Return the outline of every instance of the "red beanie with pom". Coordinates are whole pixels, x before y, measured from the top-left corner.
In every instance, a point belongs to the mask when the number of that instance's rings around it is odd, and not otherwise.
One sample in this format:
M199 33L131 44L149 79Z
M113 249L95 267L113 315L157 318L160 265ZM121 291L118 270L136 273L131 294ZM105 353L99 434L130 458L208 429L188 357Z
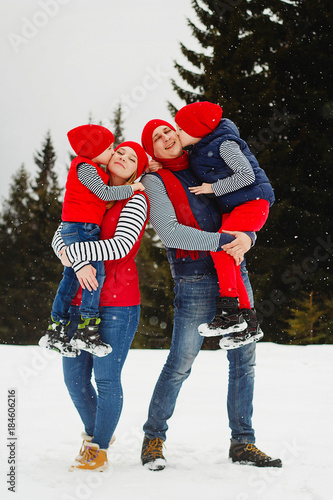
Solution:
M153 141L152 137L155 129L160 126L165 126L170 128L175 131L176 131L174 127L169 123L163 120L157 119L153 119L148 122L145 126L142 132L141 140L144 150L153 158L154 158L154 154Z
M199 138L203 137L211 133L218 125L221 119L223 111L220 106L206 101L189 104L180 109L175 116L175 121L179 127L192 137Z
M70 143L73 149L77 155L92 159L98 156L106 150L114 141L114 136L108 129L99 125L89 124L77 127L69 131L67 135Z
M128 147L132 148L135 152L136 153L138 162L137 163L137 178L141 176L147 167L148 165L148 157L143 148L139 143L131 141L126 141L116 146L115 151L122 147Z

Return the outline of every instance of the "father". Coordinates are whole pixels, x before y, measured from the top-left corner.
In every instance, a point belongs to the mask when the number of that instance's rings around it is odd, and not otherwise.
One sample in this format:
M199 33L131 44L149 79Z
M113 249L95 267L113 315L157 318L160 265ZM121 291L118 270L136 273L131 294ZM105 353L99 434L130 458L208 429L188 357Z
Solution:
M213 198L193 195L187 188L201 184L189 168L188 155L184 152L174 127L167 122L155 119L147 123L142 132L142 144L147 153L164 167L144 176L142 182L150 201L150 221L159 237L166 247L172 275L175 281L174 324L170 352L155 387L149 408L148 418L143 428L145 433L141 456L142 464L150 470L163 470L167 464L162 452L168 426L167 422L173 413L181 386L190 374L192 365L201 348L203 337L198 334L198 327L201 323L210 322L215 314L217 296L219 292L217 276L209 251L219 251L222 247L241 259L254 239L253 233L218 233L221 223L220 209ZM255 356L256 344L252 343L227 352L229 363L229 378L227 406L231 438L229 456L233 462L240 462L263 467L282 467L281 460L271 458L256 447L252 424ZM245 265L243 261L241 273L253 306L253 296Z

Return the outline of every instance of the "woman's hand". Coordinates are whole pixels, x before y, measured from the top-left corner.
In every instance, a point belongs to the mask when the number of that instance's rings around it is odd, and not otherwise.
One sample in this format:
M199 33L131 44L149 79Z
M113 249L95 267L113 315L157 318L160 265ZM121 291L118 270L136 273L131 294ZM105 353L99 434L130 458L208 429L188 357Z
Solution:
M140 182L136 182L132 184L132 188L134 192L137 191L144 191L145 189L144 185Z
M66 267L72 267L72 265L69 260L67 256L66 251L67 247L64 247L60 250L59 255L61 255L61 263Z
M222 248L226 253L234 258L236 265L240 265L240 264L244 258L244 254L250 249L252 245L252 241L250 237L246 233L238 231L226 231L222 230L222 232L229 234L236 238L230 243L223 245Z
M150 160L148 167L146 171L147 173L154 172L158 171L159 169L163 168L161 164L158 162L154 160Z
M212 184L207 183L203 183L201 186L191 187L187 188L191 191L190 192L196 195L207 194L214 194L214 192L212 188Z
M75 273L81 286L83 290L85 288L89 291L95 290L96 291L98 287L98 282L96 278L96 269L90 264L85 266Z

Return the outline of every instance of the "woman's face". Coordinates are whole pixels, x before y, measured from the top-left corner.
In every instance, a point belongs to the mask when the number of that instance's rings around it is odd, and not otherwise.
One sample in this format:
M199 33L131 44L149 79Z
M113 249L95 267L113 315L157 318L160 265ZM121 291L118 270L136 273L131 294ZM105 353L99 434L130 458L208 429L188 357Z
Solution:
M176 132L169 127L164 125L161 125L155 129L152 135L154 154L155 158L167 159L171 159L179 157L182 153L182 146L179 138Z
M133 174L137 169L138 159L135 151L127 146L118 148L114 153L108 164L108 168L112 181L112 185L121 185L125 183Z

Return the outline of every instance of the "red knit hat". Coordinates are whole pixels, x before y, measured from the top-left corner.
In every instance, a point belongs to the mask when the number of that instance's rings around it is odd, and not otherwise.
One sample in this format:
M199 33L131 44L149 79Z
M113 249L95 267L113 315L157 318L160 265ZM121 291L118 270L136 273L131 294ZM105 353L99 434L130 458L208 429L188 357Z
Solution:
M173 130L176 131L176 129L169 123L163 120L157 119L153 119L148 122L145 126L142 132L141 141L144 149L153 159L154 157L154 152L152 136L155 129L160 126L165 126L169 127Z
M137 178L141 176L147 167L148 165L148 157L143 148L139 143L131 141L125 141L117 146L115 149L116 152L118 148L124 147L128 147L132 148L135 152L137 156L138 161L137 166Z
M108 129L99 125L89 124L77 127L69 131L67 135L70 143L73 149L77 155L92 159L98 156L106 150L114 141L114 136Z
M192 137L199 138L203 137L211 133L218 125L221 119L223 111L220 106L206 101L189 104L185 106L178 111L175 117L175 121L179 127Z

